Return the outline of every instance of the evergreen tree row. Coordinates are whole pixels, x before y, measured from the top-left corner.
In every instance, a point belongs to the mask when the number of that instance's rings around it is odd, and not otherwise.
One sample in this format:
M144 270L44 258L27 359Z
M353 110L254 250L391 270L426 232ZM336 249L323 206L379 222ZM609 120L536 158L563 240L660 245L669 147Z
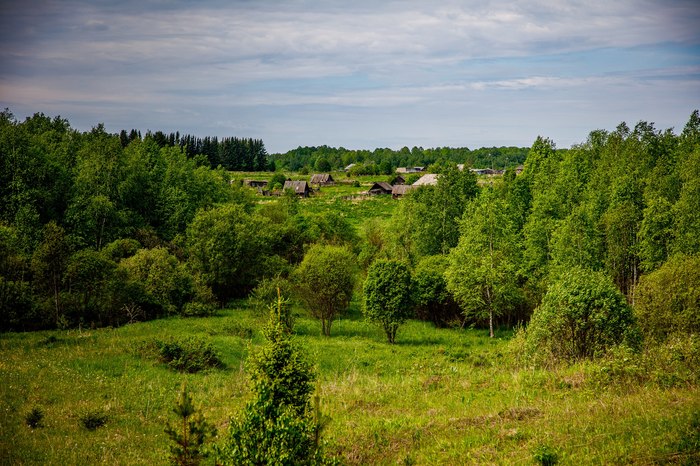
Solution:
M159 147L180 147L189 159L204 157L213 169L220 165L227 170L234 171L261 171L274 170L274 165L269 160L263 141L259 139L231 137L222 138L212 137L199 138L192 135L182 135L178 132L166 134L160 131L145 133ZM128 134L125 129L121 131L119 137L122 147L126 147L131 142L137 139L142 139L139 131L132 129Z

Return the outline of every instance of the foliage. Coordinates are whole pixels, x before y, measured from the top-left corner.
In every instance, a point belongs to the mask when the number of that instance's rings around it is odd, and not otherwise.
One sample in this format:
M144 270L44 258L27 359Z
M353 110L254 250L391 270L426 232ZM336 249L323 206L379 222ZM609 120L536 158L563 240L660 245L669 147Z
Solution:
M260 261L265 258L267 245L261 233L265 230L261 219L247 213L243 206L236 204L227 204L198 212L187 230L187 240L189 259L192 269L201 275L205 283L210 286L221 303L233 297L245 295L255 284L257 277L261 272Z
M224 364L219 355L212 345L201 338L192 337L181 339L172 337L164 340L156 339L142 343L140 347L140 352L146 355L154 355L160 362L165 364L172 369L180 372L193 373L197 373L209 368L222 368Z
M377 260L369 267L363 289L363 313L368 319L381 325L387 337L388 342L394 344L397 330L412 314L411 299L411 275L408 266L403 262L388 260Z
M104 426L107 422L109 418L107 414L101 410L98 409L94 410L89 410L85 412L79 416L79 421L82 426L89 431L93 431L99 428Z
M179 263L176 257L163 248L159 247L152 249L140 249L132 256L124 259L118 264L119 269L123 270L128 280L143 289L143 293L146 303L155 305L162 309L161 314L169 315L179 312L187 300L193 293L193 279Z
M203 416L196 408L185 384L183 384L182 390L174 408L173 412L179 419L176 425L167 424L165 432L174 444L170 446L170 463L179 466L197 466L209 455L204 446L208 440L216 435L216 428L208 423Z
M339 246L317 244L310 247L301 263L294 272L292 278L295 285L296 292L308 309L311 315L321 321L323 335L330 336L331 326L334 320L348 307L354 288L357 274L355 257L347 248Z
M448 288L462 308L466 319L488 320L490 335L493 336L494 319L517 306L522 299L520 290L517 285L517 274L519 255L519 244L503 202L491 189L485 189L478 198L469 204L462 221L462 235L456 248L451 251L449 257L449 266L446 271L447 284Z
M557 464L559 460L559 456L556 450L546 444L540 444L535 447L533 454L533 459L539 464L543 466L553 466Z
M642 277L636 291L635 310L639 323L645 335L655 340L663 340L675 333L696 334L700 332L700 255L693 256L674 256L655 271Z
M26 425L33 429L43 427L44 411L39 407L35 406L26 414L25 419Z
M640 339L634 314L622 295L607 276L602 273L575 267L561 275L559 279L551 284L540 306L535 310L527 330L528 354L533 357L544 358L550 357L556 360L571 360L601 356L610 348L623 343L632 348L639 347Z
M460 322L460 311L447 287L445 272L449 265L449 259L445 256L425 256L417 265L412 276L412 300L416 307L416 317L433 322L438 327L443 327Z
M291 339L275 308L271 305L270 320L263 330L266 341L264 346L249 358L251 385L255 398L247 404L242 414L233 420L219 459L225 464L245 465L266 464L285 465L308 464L328 464L321 452L316 434L318 426L310 411L310 397L316 375L311 366Z

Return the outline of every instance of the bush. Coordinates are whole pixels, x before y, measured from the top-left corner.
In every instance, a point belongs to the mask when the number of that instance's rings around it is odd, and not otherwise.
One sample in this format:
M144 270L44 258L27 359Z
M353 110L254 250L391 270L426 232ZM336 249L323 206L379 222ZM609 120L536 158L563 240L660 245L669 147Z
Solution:
M412 279L412 298L416 308L416 317L422 320L430 321L437 327L444 327L461 322L461 313L459 307L452 297L447 288L447 284L444 273L450 263L446 256L427 256L420 261L416 267Z
M255 397L246 407L241 415L232 421L228 437L219 452L218 462L224 464L248 465L271 464L287 465L306 464L329 464L322 454L319 444L320 422L317 408L315 417L311 413L310 399L316 375L311 365L301 354L275 312L271 309L269 324L263 329L267 341L261 350L251 355L249 361L251 384Z
M25 417L25 421L28 426L33 429L43 427L43 423L44 413L42 409L38 407L34 407L29 411Z
M569 360L602 356L609 348L623 343L632 348L639 349L641 341L640 336L633 313L627 304L625 298L605 274L576 267L565 273L551 285L543 299L542 303L534 312L526 334L528 354L536 359L546 358Z
M411 276L407 265L399 261L387 260L378 260L369 267L366 280L364 284L364 303L363 310L365 315L368 319L381 325L385 332L389 343L394 343L397 330L412 314L411 305Z
M308 250L302 262L293 274L296 292L307 307L312 316L321 320L323 335L329 336L333 320L347 308L350 302L356 281L356 262L355 257L350 250L344 247L327 245L313 245Z
M84 413L79 417L79 421L82 426L88 430L93 431L100 427L104 426L108 420L108 416L103 412L99 410L92 410Z
M557 464L559 459L557 451L548 445L546 444L540 444L535 447L533 454L533 459L539 464L543 466L553 466Z
M670 335L679 333L683 334L700 333L700 256L677 256L672 258L657 270L641 278L636 293L635 311L644 334L653 340L660 341L667 339Z
M191 337L183 340L172 338L168 340L161 340L155 339L142 345L142 350L147 354L154 354L160 362L168 365L171 369L182 372L192 373L196 373L209 368L222 368L224 364L215 350L211 345L200 338L195 337Z

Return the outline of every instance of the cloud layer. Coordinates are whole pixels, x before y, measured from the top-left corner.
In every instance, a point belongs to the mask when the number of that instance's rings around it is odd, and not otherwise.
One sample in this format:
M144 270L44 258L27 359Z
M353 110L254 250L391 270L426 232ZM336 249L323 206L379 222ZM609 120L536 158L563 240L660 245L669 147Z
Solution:
M133 128L188 132L200 135L261 137L270 151L284 151L297 146L325 144L350 147L529 145L538 134L550 136L562 147L584 140L589 130L613 127L621 121L654 120L658 127L681 126L700 101L700 8L695 1L528 1L524 2L466 1L427 2L421 1L351 2L329 1L122 1L32 1L0 3L0 104L21 117L38 111L67 118L81 130L103 121L110 131Z

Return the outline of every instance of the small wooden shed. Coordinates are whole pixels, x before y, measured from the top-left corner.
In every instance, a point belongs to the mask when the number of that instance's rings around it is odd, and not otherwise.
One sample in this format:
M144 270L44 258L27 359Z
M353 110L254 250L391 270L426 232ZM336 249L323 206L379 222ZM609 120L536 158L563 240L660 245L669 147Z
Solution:
M307 197L311 194L312 190L309 185L306 181L295 181L289 180L284 182L283 191L289 190L293 190L295 194L301 197Z

